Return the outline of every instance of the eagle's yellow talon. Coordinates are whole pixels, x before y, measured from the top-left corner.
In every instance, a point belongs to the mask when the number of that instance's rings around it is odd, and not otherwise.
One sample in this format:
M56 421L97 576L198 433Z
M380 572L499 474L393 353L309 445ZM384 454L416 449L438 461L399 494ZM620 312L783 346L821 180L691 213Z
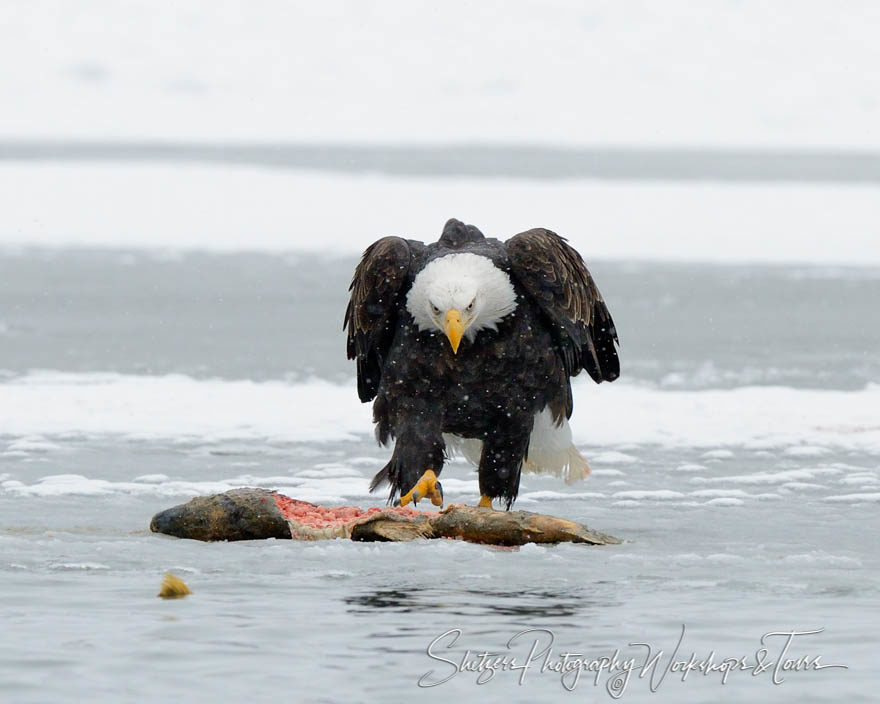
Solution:
M492 508L492 499L488 496L482 494L477 507L486 508Z
M443 497L442 486L438 480L436 474L432 469L427 469L411 490L400 498L400 506L405 506L410 503L417 504L419 500L426 498L430 498L433 505L438 506L443 506Z

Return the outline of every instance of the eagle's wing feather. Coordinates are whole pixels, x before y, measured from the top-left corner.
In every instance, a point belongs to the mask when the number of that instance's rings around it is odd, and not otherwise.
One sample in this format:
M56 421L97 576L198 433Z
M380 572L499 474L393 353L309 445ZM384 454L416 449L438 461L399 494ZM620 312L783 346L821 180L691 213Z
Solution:
M347 355L349 359L357 359L358 391L361 401L366 402L375 398L380 383L382 367L392 342L397 324L398 301L404 282L408 279L412 263L412 245L417 244L398 237L389 236L378 240L368 247L356 269L350 287L351 296L345 314L343 329L347 329Z
M619 357L615 346L618 338L614 323L598 289L579 253L567 243L566 239L551 231L541 228L535 228L516 235L505 242L512 274L549 319L568 374L574 377L584 368L596 382L612 381L619 376Z

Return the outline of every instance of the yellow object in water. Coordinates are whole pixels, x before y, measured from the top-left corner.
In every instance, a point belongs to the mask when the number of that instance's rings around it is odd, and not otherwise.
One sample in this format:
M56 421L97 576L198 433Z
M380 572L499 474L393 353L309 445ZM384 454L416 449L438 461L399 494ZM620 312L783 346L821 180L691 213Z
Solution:
M170 573L165 573L158 596L162 598L181 598L192 593L188 586L178 577Z

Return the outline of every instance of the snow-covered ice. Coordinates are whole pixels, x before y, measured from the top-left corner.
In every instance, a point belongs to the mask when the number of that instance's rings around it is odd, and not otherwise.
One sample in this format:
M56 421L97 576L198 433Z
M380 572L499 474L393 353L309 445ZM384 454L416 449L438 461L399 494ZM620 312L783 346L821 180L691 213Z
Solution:
M0 162L0 191L15 195L5 201L0 230L0 245L7 247L60 246L149 249L173 253L187 250L292 252L358 254L376 238L391 233L433 242L450 216L478 225L487 235L505 239L530 227L543 226L565 235L587 259L612 258L631 260L794 263L880 265L878 185L755 184L567 181L425 177L415 178L232 166ZM710 382L721 373L709 365L701 370ZM670 372L666 383L676 387L679 378ZM765 370L753 369L757 381Z
M748 1L584 2L569 0L476 4L465 2L328 0L308 5L271 0L252 7L232 0L217 0L208 12L198 0L185 0L164 6L142 0L66 4L55 0L4 3L0 11L0 60L13 69L0 72L0 94L5 96L0 136L207 140L387 142L508 141L578 144L880 148L876 28L880 22L880 8L868 0L849 1L845 10L831 0L810 0L793 5Z
M319 379L302 382L196 379L184 375L144 376L38 371L0 383L0 423L9 437L5 450L41 454L59 448L57 437L65 435L116 436L133 440L197 438L204 442L255 440L274 442L343 442L366 438L372 434L371 410L352 393L354 381L338 384ZM634 456L612 448L644 445L668 448L711 448L699 456L734 464L737 454L724 446L778 449L786 456L811 460L832 450L880 453L880 425L876 421L880 402L880 384L855 391L843 391L773 387L742 387L728 390L670 391L622 382L597 387L585 379L575 381L576 412L570 421L575 443L605 447L592 458L597 465L631 463ZM809 480L811 474L803 469L741 481ZM26 439L36 435L52 438L49 442ZM809 441L810 453L799 452ZM698 471L688 464L683 472Z

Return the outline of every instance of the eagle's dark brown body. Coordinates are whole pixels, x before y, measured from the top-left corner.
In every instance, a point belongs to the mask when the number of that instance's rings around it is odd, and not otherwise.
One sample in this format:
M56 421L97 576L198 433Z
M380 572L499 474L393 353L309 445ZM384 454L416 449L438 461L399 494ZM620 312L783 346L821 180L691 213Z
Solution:
M484 441L479 473L480 490L484 496L501 497L510 508L517 495L522 464L526 456L536 414L548 407L559 422L573 412L569 378L585 367L596 381L615 379L619 373L614 324L580 257L558 236L545 230L533 230L503 242L485 238L477 229L451 219L438 242L430 245L398 238L384 238L368 249L356 272L346 319L349 357L358 359L359 395L364 402L375 398L374 414L379 442L396 441L391 461L375 476L371 490L387 479L391 484L390 500L409 491L426 469L442 470L445 452L443 432ZM497 330L482 329L473 340L463 339L456 355L441 331L419 331L406 307L406 295L416 275L433 259L457 252L468 252L485 256L509 275L516 294L517 308L498 323Z

